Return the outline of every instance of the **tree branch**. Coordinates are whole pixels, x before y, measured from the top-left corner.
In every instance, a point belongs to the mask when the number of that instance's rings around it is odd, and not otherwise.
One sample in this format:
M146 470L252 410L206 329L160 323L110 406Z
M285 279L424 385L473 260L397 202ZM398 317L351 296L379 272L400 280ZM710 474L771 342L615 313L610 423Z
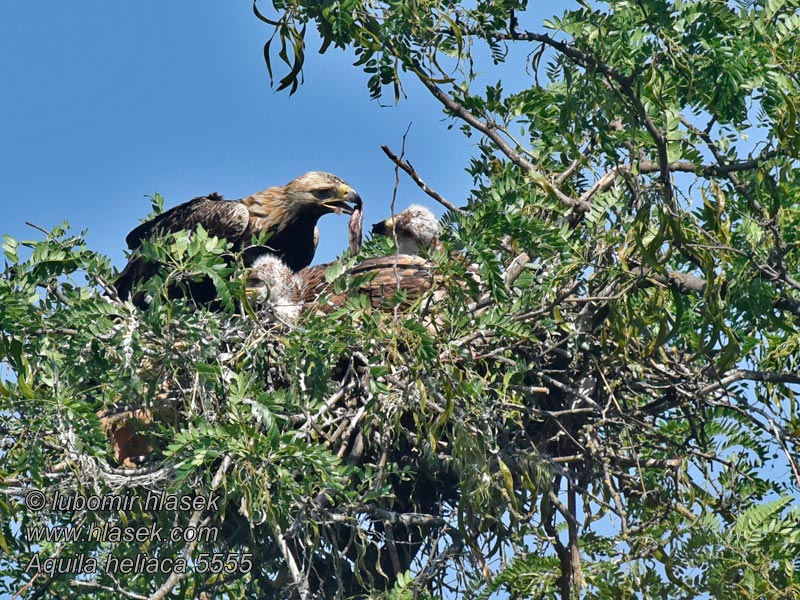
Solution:
M716 382L701 389L698 393L699 397L705 395L739 381L747 380L765 383L779 383L800 385L800 374L792 372L761 371L744 369L735 369L727 373L725 377Z
M411 164L394 154L390 148L386 145L382 145L381 148L386 155L400 168L405 171L418 186L428 195L454 213L462 213L463 211L447 200L437 192L428 187L426 183L420 178Z
M632 104L637 116L655 143L658 159L659 169L665 194L665 203L677 214L674 205L674 197L669 176L669 165L667 155L667 138L664 132L656 126L647 112L643 103L633 87L633 77L625 75L588 53L582 51L564 42L559 41L546 34L539 34L531 32L518 32L512 27L509 34L499 33L493 37L497 39L521 40L541 43L554 49L571 59L578 65L597 71L616 83L622 93Z
M521 168L526 172L531 172L535 170L535 165L525 158L508 144L495 127L477 117L436 85L430 78L425 75L417 67L413 69L418 78L437 100L450 112L489 138L513 163Z
M173 571L161 587L150 596L149 600L163 600L170 594L172 590L180 581L183 578L184 574L177 571ZM226 454L211 483L211 492L216 491L220 484L232 461L232 455ZM184 560L188 561L190 558L199 541L199 537L187 544L182 553ZM188 525L188 529L196 529L202 516L203 509L194 511Z

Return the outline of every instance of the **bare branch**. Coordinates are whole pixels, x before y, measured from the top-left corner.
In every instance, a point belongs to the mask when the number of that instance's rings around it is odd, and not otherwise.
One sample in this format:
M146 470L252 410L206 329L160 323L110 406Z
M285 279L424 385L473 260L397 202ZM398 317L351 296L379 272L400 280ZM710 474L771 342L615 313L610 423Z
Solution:
M381 148L384 152L399 168L403 169L422 190L428 195L451 211L457 213L462 213L463 211L447 200L437 192L428 187L426 183L420 178L411 164L394 154L390 148L386 145L382 145Z
M147 596L140 595L126 590L118 586L113 587L101 585L95 582L78 580L79 579L74 579L69 583L75 587L82 587L94 590L101 590L120 595L127 598L131 598L135 600L147 600Z
M423 74L418 68L414 70L420 80L429 90L436 99L444 105L446 109L465 122L485 135L515 164L527 172L535 171L535 165L523 157L520 153L513 149L497 130L496 126L486 122L477 117L440 88L428 77Z
M172 590L180 581L183 578L184 574L177 571L173 571L161 587L150 596L149 600L163 600L170 594ZM220 485L224 476L232 462L232 456L228 453L223 459L221 464L211 482L211 492L215 491ZM186 545L182 553L184 560L188 561L190 558L200 539L197 538ZM199 524L204 510L200 509L193 513L188 525L188 529L196 529Z
M50 232L46 229L42 227L27 221L25 221L25 225L26 225L39 231L47 235L50 235Z
M638 266L631 269L631 273L638 277L645 277L657 283L674 289L682 293L690 292L704 295L707 283L705 279L693 275L675 272L660 273L642 266Z
M526 263L530 262L530 257L527 253L523 252L513 259L506 269L503 275L503 282L507 288L511 286L521 274L524 271Z
M286 562L299 593L301 599L304 600L311 598L307 583L300 570L299 567L286 542L286 536L276 527L276 533L275 537L281 552Z
M401 524L410 527L414 526L419 527L442 527L446 526L446 522L443 518L432 515L420 513L400 513L368 505L357 506L354 512L362 512L375 519L391 524Z
M572 162L567 168L555 178L554 183L556 186L560 186L574 174L578 170L581 165L585 164L588 154L592 151L597 141L598 137L596 134L589 142L585 150L575 159Z
M736 369L727 373L725 377L716 382L701 389L697 394L702 396L726 387L731 384L740 381L747 380L768 383L779 383L800 385L800 374L792 372L783 372L761 371L742 369Z

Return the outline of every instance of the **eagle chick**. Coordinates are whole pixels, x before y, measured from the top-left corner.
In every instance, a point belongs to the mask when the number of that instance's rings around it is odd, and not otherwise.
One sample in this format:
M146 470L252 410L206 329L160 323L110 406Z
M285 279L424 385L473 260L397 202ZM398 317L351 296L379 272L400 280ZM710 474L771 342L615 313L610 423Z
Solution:
M397 254L419 255L422 250L429 252L440 247L439 235L440 231L438 222L431 209L418 205L411 205L406 209L383 221L373 224L372 229L373 234L397 238Z
M301 279L279 258L272 255L260 255L248 270L246 284L248 296L254 300L257 307L261 308L266 306L270 308L274 317L286 324L294 324L298 319L303 307L301 285Z
M439 223L432 211L420 205L412 205L401 212L372 226L372 234L397 238L398 253L387 256L368 258L349 269L349 276L366 276L367 280L351 291L368 297L373 308L388 308L393 306L392 297L398 292L404 292L406 299L401 305L406 306L434 287L434 280L431 263L420 255L441 248ZM317 303L318 297L325 293L330 293L332 286L325 280L325 272L330 264L320 264L302 270L296 274L301 283L303 301L307 304L314 304L321 312L329 312L342 305L347 297L347 293L331 295L323 306Z

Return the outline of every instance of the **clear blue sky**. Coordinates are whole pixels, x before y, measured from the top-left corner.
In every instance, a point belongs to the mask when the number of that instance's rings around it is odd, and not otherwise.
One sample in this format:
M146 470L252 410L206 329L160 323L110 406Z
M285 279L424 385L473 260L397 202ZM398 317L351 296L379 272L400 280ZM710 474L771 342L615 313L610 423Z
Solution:
M284 182L309 170L328 170L347 180L364 197L366 225L388 215L395 169L379 148L385 143L399 152L402 134L413 120L405 153L432 186L458 205L464 203L472 183L464 170L474 149L457 128L449 130L439 105L418 85L408 80L409 99L389 108L369 99L365 75L352 65L352 57L332 48L322 57L312 50L307 55L305 83L294 96L271 90L261 51L271 29L253 16L250 2L224 2L208 0L127 3L94 0L4 3L0 21L0 201L2 208L0 231L25 240L41 235L23 224L26 220L47 228L67 220L75 232L87 228L90 247L109 255L118 268L124 263L124 237L151 209L145 195L161 192L167 207L215 190L232 199ZM321 219L322 241L315 262L331 260L346 247L347 218L330 215ZM398 209L414 201L434 205L408 178L401 180Z

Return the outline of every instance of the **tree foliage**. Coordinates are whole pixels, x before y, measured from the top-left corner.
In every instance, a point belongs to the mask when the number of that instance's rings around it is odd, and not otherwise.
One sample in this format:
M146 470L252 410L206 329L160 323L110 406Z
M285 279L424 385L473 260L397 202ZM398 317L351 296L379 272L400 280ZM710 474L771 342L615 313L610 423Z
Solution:
M309 24L318 31L323 47L352 50L372 96L430 93L477 148L468 168L475 186L443 219L445 252L430 256L436 289L420 299L396 298L397 309L375 310L357 294L330 314L309 309L294 328L245 307L242 270L229 260L227 244L199 232L155 242L145 250L167 266L148 286L155 303L146 312L114 300L109 262L61 227L30 244L5 238L6 268L0 283L0 346L6 370L0 385L3 487L0 587L32 596L183 597L589 598L674 597L788 598L800 595L800 536L797 403L800 296L798 124L800 19L797 1L580 1L550 19L523 1L316 2L275 0L253 6L270 30L265 49L266 69L290 92L300 84ZM32 489L57 493L219 495L219 510L39 511L24 508ZM220 535L211 541L33 541L26 528L100 524L211 528ZM187 558L186 574L24 572L33 555ZM154 451L151 464L134 469L115 468L101 423L110 414L133 420L141 407L160 417L147 426ZM211 275L225 306L214 312L162 297L165 283ZM330 270L337 290L358 287L340 266ZM216 552L237 568L214 572L203 561ZM394 159L419 182L442 178ZM387 245L372 241L365 254L388 253Z

